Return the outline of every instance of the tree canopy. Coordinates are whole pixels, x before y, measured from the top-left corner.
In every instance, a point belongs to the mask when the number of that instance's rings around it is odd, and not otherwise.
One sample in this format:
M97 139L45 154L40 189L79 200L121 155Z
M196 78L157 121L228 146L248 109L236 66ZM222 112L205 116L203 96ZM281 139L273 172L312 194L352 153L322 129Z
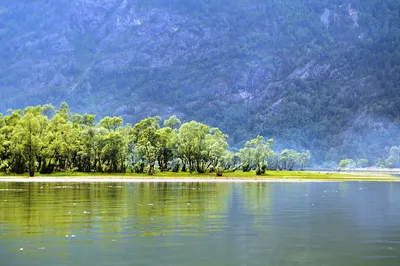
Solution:
M280 153L275 153L272 149L274 141L260 136L247 142L244 147L237 154L230 150L227 141L228 136L216 128L194 121L182 123L175 115L163 121L164 128L160 126L162 120L158 116L146 118L133 125L124 123L121 117L104 117L97 124L95 115L89 114L72 114L67 103L62 103L58 109L50 105L28 107L23 110L10 111L8 115L0 115L0 171L21 174L28 171L31 177L37 172L48 174L63 171L118 173L124 173L128 171L153 175L160 171L185 171L201 173L214 172L218 175L222 175L225 170L230 171L241 169L245 171L256 170L257 174L261 174L268 170L286 170L303 169L310 159L310 153L307 151L300 153L293 150L284 150Z

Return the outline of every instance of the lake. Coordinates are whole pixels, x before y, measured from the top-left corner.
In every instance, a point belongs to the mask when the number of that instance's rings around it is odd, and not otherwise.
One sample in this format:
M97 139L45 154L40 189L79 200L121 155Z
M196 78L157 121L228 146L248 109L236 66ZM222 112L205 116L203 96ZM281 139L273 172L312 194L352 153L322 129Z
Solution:
M23 183L7 182L0 184L0 266L17 265L75 265L175 265L309 265L400 266L400 183L365 182L279 183L73 183Z

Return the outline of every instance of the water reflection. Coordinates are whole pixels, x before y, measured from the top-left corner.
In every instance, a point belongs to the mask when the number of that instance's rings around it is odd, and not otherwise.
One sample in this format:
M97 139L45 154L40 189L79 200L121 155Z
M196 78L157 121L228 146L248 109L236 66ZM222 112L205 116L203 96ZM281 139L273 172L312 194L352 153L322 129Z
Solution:
M400 265L400 184L382 183L307 183L299 184L277 183L130 183L0 183L0 254L3 265L169 265L374 265Z

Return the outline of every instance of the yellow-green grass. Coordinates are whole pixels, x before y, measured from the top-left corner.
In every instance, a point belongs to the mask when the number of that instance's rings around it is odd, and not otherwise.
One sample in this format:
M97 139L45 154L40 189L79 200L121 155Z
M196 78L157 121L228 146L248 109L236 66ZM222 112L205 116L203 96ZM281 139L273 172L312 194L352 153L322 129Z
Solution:
M268 171L262 175L256 175L255 171L247 172L240 171L230 172L228 171L224 173L222 177L218 177L213 173L198 174L197 172L190 173L188 172L183 172L175 173L170 171L168 172L159 172L155 175L149 177L147 174L125 173L93 173L71 172L59 172L48 175L44 175L37 173L34 178L41 179L51 178L68 179L86 178L84 180L91 179L165 179L184 180L187 179L210 179L233 180L277 180L288 181L292 180L305 181L382 181L400 182L400 177L396 177L397 172L345 172L309 171ZM15 179L24 177L28 178L28 174L8 176L2 173L0 178Z

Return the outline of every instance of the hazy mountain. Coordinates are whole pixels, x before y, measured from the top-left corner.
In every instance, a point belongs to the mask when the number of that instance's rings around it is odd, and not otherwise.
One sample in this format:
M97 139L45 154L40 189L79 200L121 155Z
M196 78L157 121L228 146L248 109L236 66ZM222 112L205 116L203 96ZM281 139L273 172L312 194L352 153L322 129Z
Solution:
M123 115L126 120L134 122L146 116L176 114L184 120L196 119L217 126L230 135L232 144L244 141L259 134L275 138L280 143L298 148L310 148L315 155L322 150L321 160L338 159L344 156L378 157L385 147L400 143L398 125L400 110L400 2L396 0L159 0L18 0L2 0L0 5L0 109L3 113L9 108L19 108L29 105L67 101L74 111L93 112L100 115Z

